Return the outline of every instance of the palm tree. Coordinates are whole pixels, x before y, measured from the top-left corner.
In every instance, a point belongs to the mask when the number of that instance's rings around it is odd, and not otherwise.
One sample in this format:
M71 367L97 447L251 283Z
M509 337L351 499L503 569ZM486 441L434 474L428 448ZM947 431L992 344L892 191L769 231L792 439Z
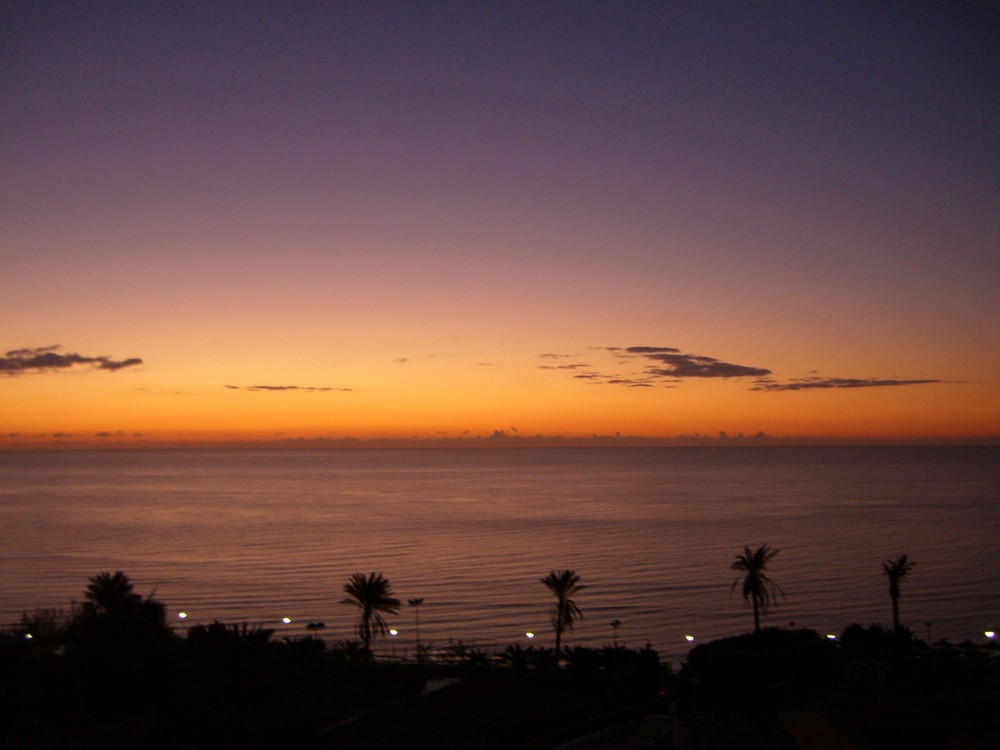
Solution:
M889 590L892 604L893 632L898 632L900 628L899 615L900 582L915 565L913 561L909 561L905 553L894 560L886 560L883 564L883 572L889 579Z
M572 630L576 619L582 619L582 612L576 604L570 597L587 587L580 584L580 577L572 570L551 571L546 577L539 579L557 598L557 602L552 611L552 622L556 636L555 650L557 661L561 653L562 635L565 630Z
M751 551L749 547L744 547L744 554L737 555L730 569L741 571L742 575L736 578L732 586L731 591L742 581L742 596L747 605L753 607L755 633L760 633L760 615L766 614L771 604L776 602L778 596L784 597L784 592L765 572L769 562L778 554L779 550L771 548L767 545L763 545L755 551Z
M397 614L400 601L392 596L390 582L380 574L372 572L367 577L361 573L353 573L343 590L349 595L341 603L354 605L361 610L356 627L356 633L361 638L366 652L370 654L373 636L387 634L387 625L381 613Z
M107 618L113 621L127 615L136 610L142 601L142 597L134 591L133 585L126 574L121 571L117 571L113 574L105 571L91 577L85 593L86 607L96 614Z
M69 624L67 647L96 669L131 669L146 659L156 658L168 644L172 633L166 622L165 606L151 595L145 598L137 593L127 575L120 571L114 573L102 572L90 578L84 594L84 602L75 612Z

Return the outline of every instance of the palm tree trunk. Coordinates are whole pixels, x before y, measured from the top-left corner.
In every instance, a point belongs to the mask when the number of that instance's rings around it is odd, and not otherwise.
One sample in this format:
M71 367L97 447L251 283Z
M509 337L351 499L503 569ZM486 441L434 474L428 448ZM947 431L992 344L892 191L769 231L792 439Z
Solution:
M892 596L892 608L893 630L895 632L899 632L900 627L899 624L899 612L898 595L896 596Z
M760 626L759 603L758 598L754 595L753 600L754 630L755 634L760 634Z

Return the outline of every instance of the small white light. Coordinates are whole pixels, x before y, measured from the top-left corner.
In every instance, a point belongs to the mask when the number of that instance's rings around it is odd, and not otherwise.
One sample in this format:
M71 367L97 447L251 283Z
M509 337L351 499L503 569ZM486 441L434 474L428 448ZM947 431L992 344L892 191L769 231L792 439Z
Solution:
M394 636L393 637L398 635L398 630L394 629L390 629L389 632L390 636Z
M835 641L838 637L834 634L828 634L827 633L826 638L832 641Z
M532 632L529 631L525 633L526 637L530 639L535 637L533 636L536 635Z
M292 622L291 618L287 617L283 617L282 620L283 623L286 624L286 625L291 623Z
M33 639L33 635L30 633L26 633L24 637L26 638L24 639Z
M684 637L686 641L691 642L693 642L695 639L693 635L685 635Z
M188 615L187 614L187 613L182 611L178 613L178 618L181 619L186 619Z
M984 634L987 638L992 639L994 639L996 634L995 631L985 631Z

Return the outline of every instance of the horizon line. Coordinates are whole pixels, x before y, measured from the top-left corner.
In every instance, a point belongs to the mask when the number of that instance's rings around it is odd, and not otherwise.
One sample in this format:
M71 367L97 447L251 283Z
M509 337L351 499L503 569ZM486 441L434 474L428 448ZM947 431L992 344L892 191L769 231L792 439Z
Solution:
M927 446L953 447L1000 446L1000 436L847 437L771 436L761 432L747 437L741 433L731 436L724 432L713 435L694 434L673 436L610 435L570 436L522 435L496 431L489 436L391 437L326 437L208 438L157 439L153 438L91 435L39 436L22 439L12 436L0 443L0 452L82 450L243 450L264 449L287 450L358 450L440 448L473 449L588 447L602 448L683 447L700 447L882 446L886 447Z

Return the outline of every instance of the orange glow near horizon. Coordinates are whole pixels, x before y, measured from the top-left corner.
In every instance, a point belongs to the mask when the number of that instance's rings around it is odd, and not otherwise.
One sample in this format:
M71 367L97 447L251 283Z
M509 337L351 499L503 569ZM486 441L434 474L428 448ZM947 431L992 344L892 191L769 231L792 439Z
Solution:
M749 391L746 383L737 381L686 382L670 388L630 387L590 383L530 367L504 386L502 377L447 381L437 389L429 382L383 381L381 388L338 391L248 390L246 386L187 387L172 391L142 387L142 373L42 373L4 379L0 384L10 394L0 446L7 448L61 446L333 439L481 439L501 432L512 438L588 438L595 435L663 439L697 435L750 438L764 432L768 437L837 440L996 440L998 415L979 407L991 397L986 387L964 384L934 384L770 393Z
M943 6L897 23L877 7L795 14L753 6L721 14L694 4L603 3L581 9L547 4L455 3L433 18L366 3L346 14L336 4L276 5L266 14L239 4L162 5L153 23L145 9L82 5L71 22L61 13L17 6L5 17L3 179L0 302L0 447L277 439L632 435L658 439L697 434L855 440L1000 440L1000 209L995 177L996 70L981 63L995 55L979 11ZM858 39L857 28L882 28L881 36Z

